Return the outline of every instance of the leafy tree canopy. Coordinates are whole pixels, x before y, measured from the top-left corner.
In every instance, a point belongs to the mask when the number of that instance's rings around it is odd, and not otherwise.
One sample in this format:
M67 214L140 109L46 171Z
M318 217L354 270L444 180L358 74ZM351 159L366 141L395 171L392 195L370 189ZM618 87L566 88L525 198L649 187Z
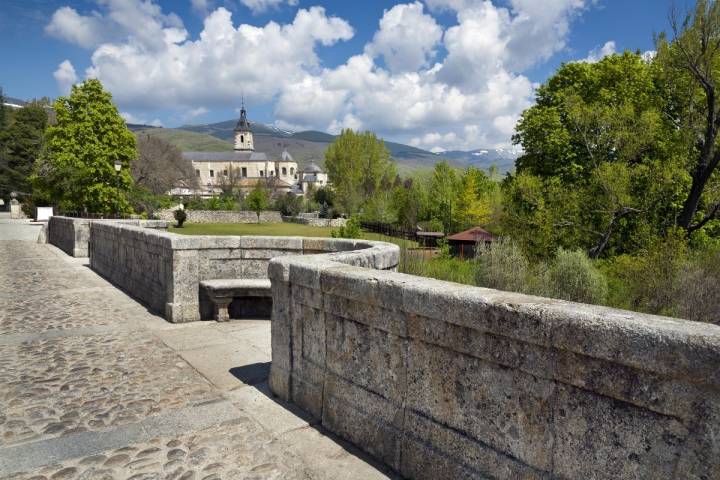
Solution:
M260 222L260 214L270 206L270 193L265 189L259 180L255 187L248 194L245 199L245 206L257 214L258 222Z
M43 147L45 129L47 125L48 115L42 105L36 102L32 102L26 106L18 110L12 115L6 115L4 120L8 124L0 130L0 198L7 198L9 193L14 191L23 194L30 194L31 190L29 179L34 163L39 157Z
M592 257L636 251L674 225L690 183L690 177L684 167L686 155L682 133L666 113L666 102L658 81L658 66L637 54L626 52L606 57L596 64L582 63L565 64L538 91L537 104L524 112L518 125L514 142L522 145L526 153L517 160L517 173L506 181L504 229L520 240L530 255L537 257L550 256L560 247L572 250L582 247Z
M382 140L378 140L374 133L368 132L357 133L349 129L345 129L328 148L325 155L325 166L336 193L335 207L339 207L347 213L355 213L378 192L389 188L396 176L396 166Z
M59 97L54 104L58 124L48 128L45 153L35 166L33 177L34 195L59 206L62 210L109 214L115 212L128 213L131 209L126 194L132 184L130 165L137 157L135 137L127 128L112 100L110 93L104 90L100 80L90 79L73 87L69 97ZM118 174L114 166L117 161L122 167Z

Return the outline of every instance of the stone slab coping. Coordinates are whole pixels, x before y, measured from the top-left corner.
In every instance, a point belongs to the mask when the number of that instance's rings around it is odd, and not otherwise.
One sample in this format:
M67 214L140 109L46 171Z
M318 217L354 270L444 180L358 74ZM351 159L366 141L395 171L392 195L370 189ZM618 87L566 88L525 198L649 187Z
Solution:
M216 297L253 296L271 296L271 281L268 279L215 279L213 280L206 280L200 282L201 287L206 289L211 296Z

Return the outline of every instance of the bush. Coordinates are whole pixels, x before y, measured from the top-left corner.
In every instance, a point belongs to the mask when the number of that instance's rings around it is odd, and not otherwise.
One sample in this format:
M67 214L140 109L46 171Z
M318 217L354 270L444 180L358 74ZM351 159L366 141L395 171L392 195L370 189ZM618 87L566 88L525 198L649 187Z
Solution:
M579 250L571 251L559 248L556 257L544 274L546 294L552 297L571 301L594 304L601 304L606 301L608 292L608 284L606 278L595 266L584 251Z
M687 267L688 256L687 241L682 231L670 231L666 238L658 239L650 245L646 251L637 256L621 255L602 263L602 268L609 281L610 287L609 304L616 307L663 315L674 315L677 299L685 294L677 286L681 275Z
M302 197L289 192L287 194L279 197L278 198L275 203L275 208L280 211L282 215L289 216L296 216L302 211L304 202Z
M488 245L483 244L478 246L476 261L478 265L476 277L479 286L509 291L525 293L538 293L534 280L530 264L518 244L510 240L500 239Z
M319 213L319 217L325 219L331 219L332 217L332 210L328 204L327 202L323 202L321 205Z
M712 323L720 325L720 295L718 295L718 285L720 285L720 247L704 248L695 253L681 270L677 283L677 289L676 302L674 310L675 315L691 320Z
M406 248L401 248L400 259L398 267L400 272L419 276L470 285L475 285L476 267L475 262L470 262L462 259L450 257L444 257L426 258L422 255L422 251L413 251Z
M352 216L347 222L345 226L342 226L337 229L333 229L331 232L331 236L334 238L343 238L356 239L361 237L361 232L360 221L357 216Z
M205 200L198 198L194 198L189 201L185 207L189 210L201 210L224 211L228 211L237 210L238 205L235 199L230 196L222 196L220 197L212 197Z
M178 228L182 228L185 221L187 219L187 215L184 209L178 209L174 210L174 217L177 222L177 226Z

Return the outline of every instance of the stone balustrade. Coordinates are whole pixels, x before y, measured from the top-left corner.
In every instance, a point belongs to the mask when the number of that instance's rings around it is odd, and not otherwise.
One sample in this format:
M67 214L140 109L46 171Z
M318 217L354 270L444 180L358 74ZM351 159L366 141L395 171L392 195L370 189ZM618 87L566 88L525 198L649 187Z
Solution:
M90 264L93 269L156 311L163 314L167 320L177 323L212 318L212 303L200 295L200 282L204 280L268 278L268 265L271 258L290 255L296 256L332 252L331 256L338 261L354 262L361 258L364 266L375 268L396 268L399 257L398 246L381 242L319 238L244 236L186 236L124 224L104 222L95 222L90 225ZM343 252L357 250L350 255Z
M399 254L397 246L381 242L291 237L190 237L129 225L95 222L90 225L90 259L93 268L174 322L191 321L203 317L199 281L214 278L270 278L272 287L272 362L269 386L276 395L307 410L325 428L346 439L408 478L589 479L687 478L697 480L720 478L720 327L686 321L467 286L396 273Z
M88 244L90 237L90 224L98 222L122 223L120 224L144 226L144 228L167 229L168 223L164 221L154 220L128 219L117 220L107 219L89 219L58 216L53 216L49 218L46 236L47 242L56 246L69 255L76 257L88 257Z
M313 257L288 256L273 259L268 267L273 291L271 390L282 399L295 403L318 419L323 427L343 437L408 478L421 479L703 479L720 478L720 328L716 326L461 285L390 272L353 267L336 262L332 254ZM353 262L363 267L367 258Z

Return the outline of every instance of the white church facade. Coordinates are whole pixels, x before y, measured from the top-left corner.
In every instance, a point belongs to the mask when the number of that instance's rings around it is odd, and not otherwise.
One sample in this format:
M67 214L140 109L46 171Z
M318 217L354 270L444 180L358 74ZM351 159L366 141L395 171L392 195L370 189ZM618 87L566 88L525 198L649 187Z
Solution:
M310 185L317 189L328 184L327 175L313 162L300 172L296 162L288 152L284 150L279 158L269 158L264 152L255 152L253 135L244 105L234 131L234 150L226 152L183 152L183 157L191 161L199 184L199 189L175 188L170 194L189 196L199 195L205 197L217 195L229 188L247 192L256 186L258 181L276 194L290 192L301 194L307 191Z

